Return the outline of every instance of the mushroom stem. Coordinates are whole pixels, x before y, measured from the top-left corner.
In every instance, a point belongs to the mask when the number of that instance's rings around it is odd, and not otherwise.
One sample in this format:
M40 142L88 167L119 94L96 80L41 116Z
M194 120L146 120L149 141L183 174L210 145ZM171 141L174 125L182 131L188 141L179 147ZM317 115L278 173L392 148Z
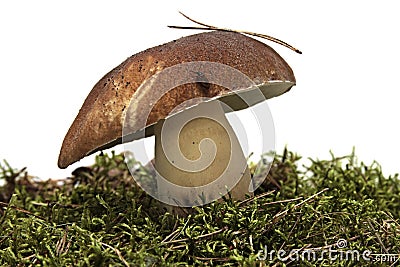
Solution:
M158 122L155 126L155 168L158 174L157 183L159 199L166 203L174 203L178 206L185 207L194 206L194 203L203 204L213 201L228 193L235 199L244 199L246 194L250 194L249 189L251 177L243 151L233 130L227 119L219 101L211 101L202 103L192 108L176 114L165 120ZM183 186L191 190L182 190ZM165 179L160 179L160 175Z

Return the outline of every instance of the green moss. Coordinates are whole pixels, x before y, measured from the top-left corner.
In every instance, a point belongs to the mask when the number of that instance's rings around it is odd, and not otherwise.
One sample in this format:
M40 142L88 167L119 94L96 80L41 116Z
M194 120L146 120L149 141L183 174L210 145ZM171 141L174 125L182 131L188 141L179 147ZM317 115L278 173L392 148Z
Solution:
M0 189L0 265L13 266L183 266L191 265L258 266L314 265L329 266L377 265L362 258L362 253L368 250L376 254L398 253L400 248L399 226L400 206L400 182L397 175L384 177L378 163L367 166L363 163L358 163L354 154L339 158L334 156L329 160L312 160L304 169L298 166L299 156L286 150L276 157L268 177L252 198L239 202L228 199L201 207L186 218L179 218L161 210L157 202L146 194L136 185L127 169L122 156L113 154L98 156L93 166L78 169L61 186L51 180L43 182L36 181L23 170L19 171L13 170L6 162L0 166L0 179L4 184ZM350 251L357 251L361 254L359 260L342 257ZM142 168L135 175L145 179L149 174ZM320 256L322 251L335 250L336 259L331 255ZM322 257L318 260L307 260L307 256L312 253ZM386 263L388 267L397 260L397 256ZM296 254L288 254L294 249L302 249ZM305 259L295 258L302 253ZM265 256L265 260L258 260Z

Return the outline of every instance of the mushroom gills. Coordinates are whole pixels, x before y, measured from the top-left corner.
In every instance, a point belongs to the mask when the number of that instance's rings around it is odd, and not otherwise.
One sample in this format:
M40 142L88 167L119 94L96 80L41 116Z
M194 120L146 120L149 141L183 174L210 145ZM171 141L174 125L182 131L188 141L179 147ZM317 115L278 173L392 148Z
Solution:
M258 84L249 88L241 89L234 92L231 92L219 98L219 100L227 105L223 105L225 113L235 111L242 110L260 103L268 99L279 96L290 90L295 84L294 82L286 81L269 81L268 83L264 83Z
M155 167L157 174L158 199L165 203L185 207L194 206L194 202L200 205L220 198L228 193L235 199L244 199L246 194L250 194L249 189L251 177L243 151L235 134L225 115L222 104L217 100L212 100L198 105L160 121L154 126L155 140Z

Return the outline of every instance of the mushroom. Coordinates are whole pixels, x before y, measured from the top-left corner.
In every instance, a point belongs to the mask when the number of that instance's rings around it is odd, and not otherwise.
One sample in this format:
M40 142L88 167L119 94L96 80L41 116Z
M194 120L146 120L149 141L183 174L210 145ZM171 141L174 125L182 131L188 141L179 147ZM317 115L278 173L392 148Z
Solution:
M244 154L237 138L225 115L225 111L239 110L269 98L283 94L295 85L295 77L289 65L268 45L239 33L220 31L212 31L184 37L133 55L103 77L92 89L66 135L62 145L57 166L64 168L90 154L129 141L146 136L155 135L155 169L164 179L159 180L158 191L166 196L162 201L171 204L168 199L176 197L171 185L198 188L212 183L224 173L227 178L217 188L223 191L227 182L233 198L242 199L249 193L251 178ZM153 97L159 89L151 81L161 73L176 66L188 64L193 62L201 62L195 66L203 66L208 62L212 65L200 70L187 68L187 75L193 77L192 82L178 85L165 92L157 99ZM232 69L241 73L261 91L262 97L248 103L239 98L242 92L252 92L246 83L238 81L225 73ZM231 85L230 89L210 81L212 75L219 77ZM130 138L124 138L124 124L129 124ZM166 79L174 84L180 78L170 74ZM238 177L233 183L229 182L229 176ZM183 202L176 205L190 206ZM215 68L214 64L220 64L221 68ZM190 193L183 197L190 198ZM218 192L223 195L228 192ZM150 110L144 111L150 106Z

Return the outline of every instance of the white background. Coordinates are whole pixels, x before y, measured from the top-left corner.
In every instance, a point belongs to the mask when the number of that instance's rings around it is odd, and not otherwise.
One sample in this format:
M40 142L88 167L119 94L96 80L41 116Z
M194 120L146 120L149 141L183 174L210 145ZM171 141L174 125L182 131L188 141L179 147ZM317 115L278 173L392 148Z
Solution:
M58 178L67 176L76 167L93 163L92 156L73 165L66 170L59 170L56 163L63 138L88 93L96 82L106 73L131 55L150 47L198 32L185 30L167 29L167 25L193 25L178 14L179 10L200 21L220 26L268 34L289 42L303 51L303 55L299 55L279 45L268 43L283 56L293 69L297 79L297 86L290 92L268 102L275 121L277 150L282 152L284 145L306 157L329 158L329 149L337 155L349 154L354 146L360 159L370 164L374 159L380 162L386 174L392 174L399 171L400 130L399 126L399 74L400 48L399 33L400 17L396 1L215 1L50 1L0 1L0 117L0 159L5 159L16 168L27 166L30 173L45 178Z

